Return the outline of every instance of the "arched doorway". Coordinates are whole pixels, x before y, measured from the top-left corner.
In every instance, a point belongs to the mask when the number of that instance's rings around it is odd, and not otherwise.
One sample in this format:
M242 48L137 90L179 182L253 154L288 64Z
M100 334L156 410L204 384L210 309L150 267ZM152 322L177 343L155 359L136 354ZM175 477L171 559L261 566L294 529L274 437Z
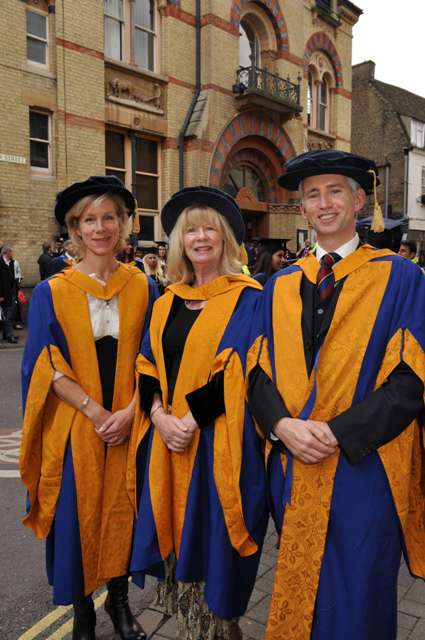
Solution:
M256 236L267 236L271 234L276 237L281 231L283 215L275 209L284 206L290 196L289 192L279 187L277 180L281 174L284 161L296 153L289 137L280 124L278 118L264 111L249 110L238 115L229 122L218 139L211 160L209 175L209 184L223 189L235 197L240 204L246 225L248 240ZM289 222L289 217L285 217Z
M266 235L265 215L267 211L267 181L261 169L257 166L259 157L252 158L252 152L248 149L236 154L228 163L223 174L222 189L234 197L238 202L241 207L246 227L246 239L249 240L256 237Z

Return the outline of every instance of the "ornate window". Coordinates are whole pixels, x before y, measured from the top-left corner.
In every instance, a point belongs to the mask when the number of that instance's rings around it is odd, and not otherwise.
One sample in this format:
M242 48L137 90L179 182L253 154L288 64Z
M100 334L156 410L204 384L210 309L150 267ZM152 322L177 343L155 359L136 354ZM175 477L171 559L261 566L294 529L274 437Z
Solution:
M123 132L112 130L107 130L105 144L106 155L105 170L106 175L116 175L125 183L128 189L132 190L132 184L134 180L134 194L138 202L140 227L139 240L153 240L159 236L160 229L159 220L159 173L158 142L152 139L135 136L134 141L134 156L132 152L132 139ZM134 157L135 166L131 165Z
M258 172L248 164L239 164L231 169L227 177L223 190L235 197L242 187L249 187L256 197L258 201L265 201L266 199L264 186L262 178Z
M31 109L29 113L30 161L31 170L33 173L46 174L50 174L52 169L51 152L51 115L45 112Z
M240 24L239 32L240 38L239 61L240 67L244 67L255 66L260 67L260 44L254 29L249 24L242 20Z
M104 19L105 55L112 59L130 63L151 71L155 71L156 64L157 36L157 12L155 0L104 0Z
M328 82L325 76L321 81L317 83L317 128L321 130L325 131L329 130L328 121L328 109L329 97Z
M48 22L47 15L36 12L31 10L27 10L26 15L27 43L27 58L29 62L45 66L48 66Z
M329 133L331 132L331 105L332 89L335 86L334 73L331 62L325 53L318 51L311 58L308 73L307 96L307 124L311 128Z
M307 95L307 122L308 126L312 126L313 114L313 76L310 70L308 74Z

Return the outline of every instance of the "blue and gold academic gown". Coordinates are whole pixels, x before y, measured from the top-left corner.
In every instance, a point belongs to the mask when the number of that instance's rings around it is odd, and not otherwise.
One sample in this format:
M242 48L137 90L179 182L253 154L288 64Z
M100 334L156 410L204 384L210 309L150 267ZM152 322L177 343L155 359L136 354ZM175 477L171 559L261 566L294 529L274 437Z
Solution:
M276 574L266 636L267 640L355 640L370 638L392 640L396 637L397 579L402 547L412 574L425 578L425 505L423 432L414 412L401 429L400 416L394 416L394 422L399 424L386 439L378 429L377 441L369 434L368 446L352 460L339 451L319 464L306 465L279 446L269 447L268 466L272 510L281 534ZM421 396L425 374L425 327L423 316L425 301L425 284L420 270L387 250L378 251L365 245L334 266L336 286L334 304L325 333L314 333L314 322L306 331L305 308L314 292L319 263L312 254L273 277L265 288L261 311L262 337L258 338L250 355L248 369L259 364L274 382L290 416L337 423L353 409L364 406L386 383L396 371L409 368L419 383L419 411L423 404ZM380 418L378 413L369 426L372 435ZM352 432L365 428L354 420L351 425ZM312 367L307 364L313 350Z
M164 579L163 561L172 556L176 558L175 581L205 583L204 598L210 610L220 618L229 619L243 615L254 585L267 518L262 439L256 431L247 410L245 398L245 363L249 340L250 321L260 294L260 286L247 276L221 276L198 288L182 285L171 285L155 303L149 333L145 338L137 366L140 375L156 379L161 392L163 405L167 408L169 392L163 345L164 330L176 297L186 300L208 300L188 333L173 392L171 413L182 418L189 410L187 395L205 386L211 378L222 373L225 411L210 423L197 430L189 447L183 454L172 453L166 446L145 413L140 412L130 443L128 478L129 488L139 515L136 524L131 564L133 574L149 573Z
M34 290L30 305L29 330L22 367L24 418L20 465L21 477L28 491L28 513L23 522L40 538L47 538L47 570L55 604L69 604L92 592L110 578L127 574L133 525L133 510L126 488L127 444L108 448L97 435L91 422L86 416L58 398L50 388L55 374L59 372L76 381L91 398L114 411L124 408L130 403L134 392L134 364L139 349L144 323L149 317L155 294L154 288L137 268L121 265L104 286L72 267L39 284ZM87 298L87 293L105 301L118 295L119 313L119 338L111 362L105 362L104 353L94 341ZM112 380L110 398L103 397L108 373L103 366L110 367ZM110 337L105 343L107 352L114 340Z

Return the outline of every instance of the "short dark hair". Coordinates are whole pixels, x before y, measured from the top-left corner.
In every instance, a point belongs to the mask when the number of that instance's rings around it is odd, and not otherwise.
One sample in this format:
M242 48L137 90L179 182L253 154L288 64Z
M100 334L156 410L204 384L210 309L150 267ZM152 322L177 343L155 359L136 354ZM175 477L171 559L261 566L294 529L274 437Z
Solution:
M408 247L410 253L412 253L416 254L417 250L417 246L416 242L408 240L404 241L403 240L400 244L401 247L402 245Z

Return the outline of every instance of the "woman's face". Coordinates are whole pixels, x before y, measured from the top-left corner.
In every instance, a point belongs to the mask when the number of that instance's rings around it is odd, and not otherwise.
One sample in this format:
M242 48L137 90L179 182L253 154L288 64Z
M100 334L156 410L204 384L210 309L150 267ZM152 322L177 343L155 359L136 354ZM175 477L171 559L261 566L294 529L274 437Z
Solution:
M78 223L77 234L81 239L87 253L98 256L113 255L119 239L120 231L120 222L115 203L108 198L97 204L91 203L85 208L79 219Z
M221 260L223 252L224 239L222 231L219 228L208 222L189 225L186 229L183 235L183 242L186 255L196 271L197 267L208 268L212 270L217 270Z
M284 250L279 250L273 254L272 255L272 259L271 264L273 272L279 271L279 270L283 268L285 260Z
M161 259L165 258L166 254L166 248L164 246L160 246L158 249L158 254Z
M145 260L148 265L152 270L156 270L158 259L156 255L154 254L148 254L145 256Z

